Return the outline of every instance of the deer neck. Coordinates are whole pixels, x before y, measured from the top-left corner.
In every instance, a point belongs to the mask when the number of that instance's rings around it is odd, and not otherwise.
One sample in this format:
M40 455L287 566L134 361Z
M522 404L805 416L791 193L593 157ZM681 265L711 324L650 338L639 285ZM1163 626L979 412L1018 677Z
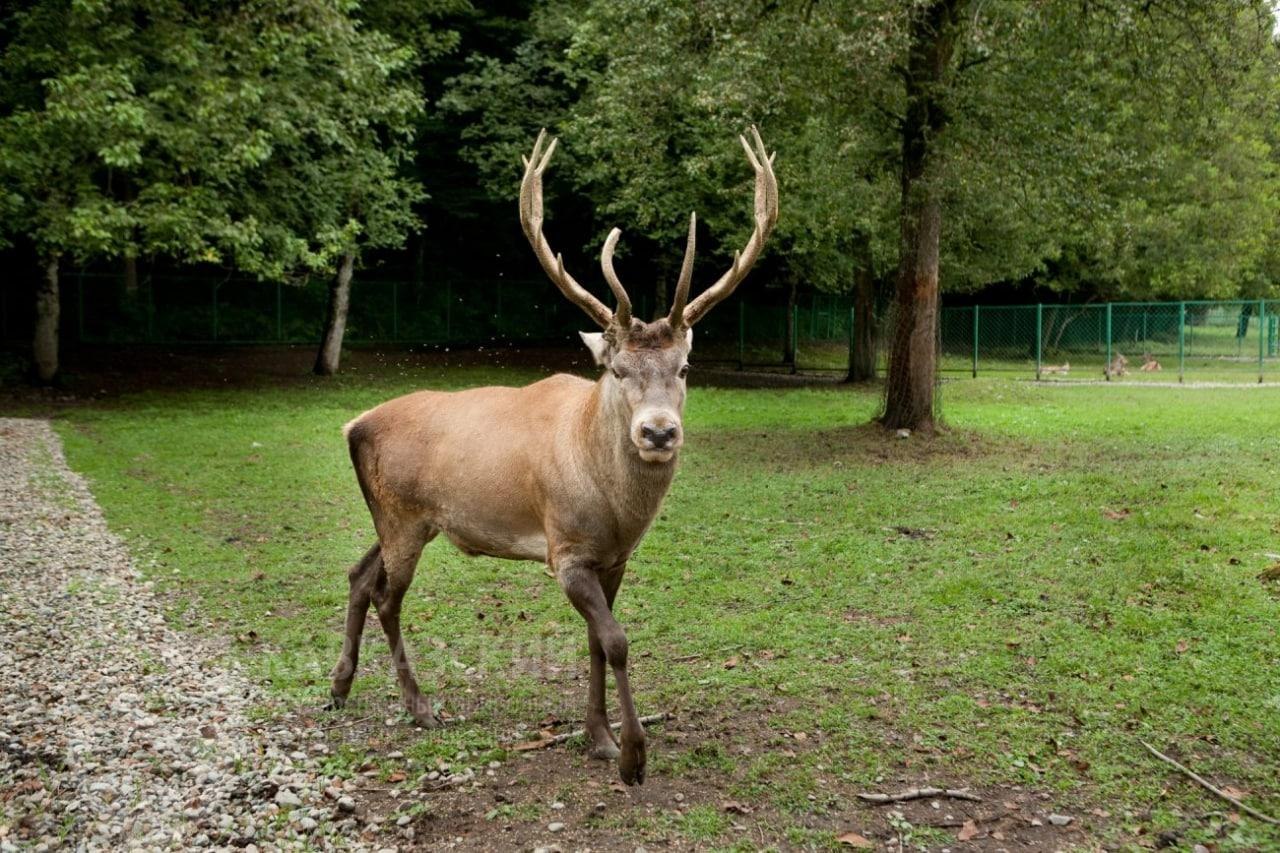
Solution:
M595 385L582 411L582 431L585 468L607 498L619 520L639 524L641 533L656 514L674 476L677 458L663 463L652 463L641 460L630 438L630 414L617 391L603 376Z

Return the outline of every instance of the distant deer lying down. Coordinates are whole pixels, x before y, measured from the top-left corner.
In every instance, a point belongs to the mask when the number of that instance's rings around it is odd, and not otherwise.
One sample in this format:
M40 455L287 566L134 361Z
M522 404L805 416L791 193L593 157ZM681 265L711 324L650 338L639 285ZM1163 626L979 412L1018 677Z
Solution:
M755 229L728 271L692 302L688 302L695 250L695 217L691 216L684 258L669 314L650 323L631 316L631 301L613 269L612 257L621 231L610 232L601 255L603 274L618 303L614 312L578 284L543 235L543 176L557 144L540 133L525 167L519 206L521 224L543 269L567 298L581 307L604 331L581 335L602 371L596 382L561 373L523 388L486 387L451 393L422 391L392 400L358 416L345 429L353 464L379 539L349 571L349 599L343 648L331 678L332 707L342 708L353 683L367 609L372 601L391 648L403 701L419 726L439 725L431 699L421 693L408 662L400 632L400 608L424 545L441 533L466 554L545 562L587 625L590 671L585 724L594 757L619 760L619 775L628 785L645 781L645 735L635 708L627 674L627 638L611 611L627 562L657 514L675 472L677 454L683 442L682 417L693 325L733 292L756 261L778 218L778 192L771 159L754 127L753 146L741 139L755 173ZM605 715L605 663L614 673L622 719L620 749Z
M1070 370L1070 362L1065 362L1061 365L1042 365L1042 373L1047 374L1069 374Z
M1139 369L1141 372L1150 372L1161 371L1162 367L1152 354L1146 353L1144 356L1144 362Z

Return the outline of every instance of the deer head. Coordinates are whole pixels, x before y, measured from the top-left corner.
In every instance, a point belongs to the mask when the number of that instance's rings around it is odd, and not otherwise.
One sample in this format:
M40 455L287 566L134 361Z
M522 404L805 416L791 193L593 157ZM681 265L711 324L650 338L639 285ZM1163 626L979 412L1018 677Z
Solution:
M734 291L758 258L778 218L778 190L772 167L774 155L767 153L756 127L750 129L755 150L743 135L739 138L755 174L755 227L743 250L736 252L730 269L692 302L688 302L696 244L696 214L691 214L685 252L670 311L651 323L632 317L632 303L615 271L612 258L622 231L615 227L607 237L601 255L602 273L618 304L612 311L584 288L565 270L562 255L554 253L543 232L543 176L558 142L554 138L544 147L547 132L541 131L525 167L520 196L520 218L523 230L543 268L562 293L602 328L601 332L581 333L596 362L605 368L601 381L606 405L627 421L629 439L644 462L670 462L683 442L682 417L693 325Z

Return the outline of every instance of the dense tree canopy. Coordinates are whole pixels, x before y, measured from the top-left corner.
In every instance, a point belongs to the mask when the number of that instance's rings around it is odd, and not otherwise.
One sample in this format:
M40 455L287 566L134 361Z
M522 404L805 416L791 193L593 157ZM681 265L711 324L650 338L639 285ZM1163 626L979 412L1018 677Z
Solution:
M948 123L939 175L948 224L943 233L942 276L946 289L963 290L1028 279L1055 289L1096 289L1115 296L1221 296L1256 292L1277 227L1277 157L1272 144L1280 71L1261 3L1188 3L1190 21L1160 14L1156 3L981 3L963 32L946 101ZM901 77L914 3L615 3L551 0L535 7L528 38L511 60L475 56L444 104L476 117L462 140L493 190L509 193L515 159L543 123L565 135L575 166L562 170L597 211L597 238L615 222L678 259L683 210L696 207L715 239L731 251L750 227L740 192L746 177L731 135L755 121L782 153L778 167L786 204L773 254L815 288L846 290L869 244L871 264L882 273L897 265L898 131L905 109Z
M411 206L422 196L418 185L401 177L423 101L411 74L416 51L372 27L360 27L356 4L332 0L298 2L180 3L163 0L53 0L20 4L4 13L0 73L0 176L9 213L2 224L10 239L29 242L47 271L41 287L56 290L59 258L83 263L100 258L158 256L184 263L219 264L275 280L328 268L366 248L397 247L417 221ZM39 371L46 380L56 371L56 340L46 327Z
M688 210L700 218L699 283L718 272L750 231L750 176L734 136L754 122L778 155L783 214L755 285L858 293L859 305L887 307L890 293L925 274L923 302L897 302L897 314L923 306L916 342L927 340L939 293L1011 290L1072 299L1262 296L1280 294L1280 161L1276 136L1280 70L1272 10L1266 0L1194 0L1173 4L1128 0L832 0L828 2L517 0L475 7L466 0L265 0L185 4L164 0L19 0L0 11L0 238L29 249L56 278L57 259L168 258L172 263L216 265L275 279L321 273L349 283L353 267L377 260L421 270L426 257L442 275L485 275L520 239L511 209L522 155L542 125L565 137L551 191L553 215L582 224L568 253L593 256L610 227L625 229L619 262L635 281L649 275L660 301L678 265ZM425 221L434 228L414 239L415 262L401 260L405 239ZM876 345L869 327L858 347Z

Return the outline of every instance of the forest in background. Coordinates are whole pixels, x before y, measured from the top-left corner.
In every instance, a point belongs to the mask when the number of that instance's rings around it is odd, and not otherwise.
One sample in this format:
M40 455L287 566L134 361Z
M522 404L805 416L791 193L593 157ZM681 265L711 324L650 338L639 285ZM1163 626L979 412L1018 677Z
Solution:
M359 300L361 275L397 275L426 288L496 276L527 279L537 270L514 215L521 161L541 126L562 138L548 186L549 233L583 283L604 294L595 266L605 233L620 226L619 267L627 282L649 282L648 305L662 305L677 272L689 210L699 213L697 290L725 268L751 228L751 175L735 137L754 123L777 156L782 216L764 257L745 287L854 294L860 317L888 314L886 342L863 320L850 378L868 378L876 345L890 352L884 420L891 426L927 427L933 416L939 295L987 302L1280 297L1279 55L1270 0L844 0L793 2L547 0L480 4L459 0L259 0L183 3L172 0L17 0L0 10L0 226L6 287L28 293L33 312L31 359L38 379L56 377L59 288L70 268L119 273L122 299L148 270L250 275L265 282L331 279L329 320L318 338L317 372L337 370L346 302Z

